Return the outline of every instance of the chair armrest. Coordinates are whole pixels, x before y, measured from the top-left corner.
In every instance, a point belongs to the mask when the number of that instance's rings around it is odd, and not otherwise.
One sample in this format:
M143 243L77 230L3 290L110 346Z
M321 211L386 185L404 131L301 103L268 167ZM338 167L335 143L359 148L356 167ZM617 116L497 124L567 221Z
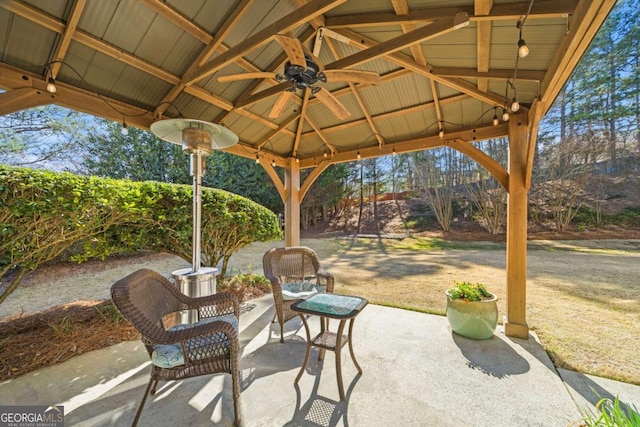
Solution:
M334 285L335 279L333 275L325 270L321 268L322 269L318 269L317 273L318 281L319 284L324 284L327 288L327 292L332 293L333 293L334 289Z

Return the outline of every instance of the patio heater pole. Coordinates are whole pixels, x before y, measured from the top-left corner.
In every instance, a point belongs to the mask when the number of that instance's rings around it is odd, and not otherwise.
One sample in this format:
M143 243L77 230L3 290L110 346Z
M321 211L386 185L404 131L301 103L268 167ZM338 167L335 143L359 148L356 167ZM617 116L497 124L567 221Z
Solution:
M197 297L216 293L216 278L219 269L208 267L201 267L201 234L202 178L205 172L206 166L205 160L213 149L225 148L237 143L238 137L234 133L222 126L207 122L190 119L168 119L155 122L151 126L151 131L161 139L174 143L183 145L183 152L190 154L190 173L193 178L193 210L192 233L192 267L171 272L176 284L181 292L192 297ZM185 312L180 315L179 323L193 323L197 321L197 312Z

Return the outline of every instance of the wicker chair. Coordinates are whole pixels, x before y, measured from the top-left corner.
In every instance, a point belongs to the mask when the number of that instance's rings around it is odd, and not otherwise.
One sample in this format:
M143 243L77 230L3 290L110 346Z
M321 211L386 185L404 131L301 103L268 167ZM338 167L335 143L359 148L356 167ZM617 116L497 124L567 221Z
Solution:
M154 271L146 269L141 269L114 283L110 289L113 302L121 313L141 333L143 342L152 360L150 379L132 425L135 426L138 422L148 394L154 394L159 380L175 380L215 373L230 373L232 378L235 424L239 425L239 347L238 332L239 304L235 296L229 293L222 293L196 298L189 297L179 292L165 277ZM178 325L165 329L165 322L177 316L166 316L182 310L197 310L199 321L193 325Z
M294 302L316 292L328 292L333 293L334 285L334 276L321 268L317 255L312 249L305 247L288 247L286 248L274 248L265 253L263 257L263 269L265 275L271 282L276 312L273 321L277 318L280 325L280 343L284 342L284 324L291 319L296 317L300 314L289 309Z

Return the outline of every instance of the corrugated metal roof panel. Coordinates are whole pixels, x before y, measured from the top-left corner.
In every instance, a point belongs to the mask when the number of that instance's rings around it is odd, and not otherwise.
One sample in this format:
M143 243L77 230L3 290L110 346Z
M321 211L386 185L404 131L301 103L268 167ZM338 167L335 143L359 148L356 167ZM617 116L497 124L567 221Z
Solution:
M13 18L9 19L9 24L3 32L8 33L2 54L3 61L6 61L22 68L27 68L34 72L40 72L44 69L44 65L50 60L51 51L57 39L58 35L32 22L15 15ZM29 34L29 37L25 37L24 34Z
M59 19L65 18L68 13L68 9L70 8L69 2L66 0L24 0L23 3L28 4L50 15Z
M126 2L120 4L115 10L102 38L107 42L112 44L118 46L128 52L135 52L145 36L148 32L157 15L141 3L135 2Z
M78 28L101 39L102 39L108 27L112 17L120 2L117 0L105 0L97 2L91 1L87 2L84 10L78 24Z

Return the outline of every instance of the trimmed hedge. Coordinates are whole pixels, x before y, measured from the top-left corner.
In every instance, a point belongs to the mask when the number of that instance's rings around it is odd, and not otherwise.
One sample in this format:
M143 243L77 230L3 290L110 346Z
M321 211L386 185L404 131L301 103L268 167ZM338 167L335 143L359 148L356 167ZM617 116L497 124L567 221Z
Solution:
M192 258L192 186L150 182L137 182L81 176L65 173L0 166L0 281L11 272L11 285L0 294L0 303L17 287L23 275L43 263L54 259L70 247L82 243L84 250L72 258L78 262L97 257L101 258L118 253L146 249L173 253L190 262ZM202 188L202 242L203 262L208 266L215 266L222 260L221 276L225 274L228 260L238 249L254 241L265 241L282 238L282 234L275 214L266 208L246 198L218 189Z

